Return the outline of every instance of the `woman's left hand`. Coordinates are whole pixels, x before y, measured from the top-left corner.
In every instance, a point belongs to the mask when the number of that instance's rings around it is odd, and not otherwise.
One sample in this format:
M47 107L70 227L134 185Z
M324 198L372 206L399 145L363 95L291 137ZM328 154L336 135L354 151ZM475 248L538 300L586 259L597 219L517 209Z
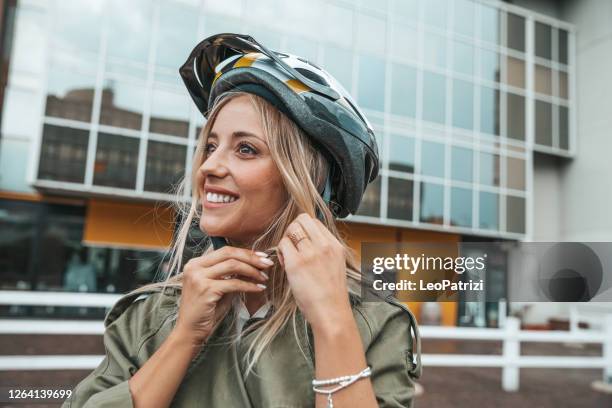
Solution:
M346 272L346 261L343 246L329 230L317 219L303 212L288 226L284 236L278 245L289 284L298 306L314 330L325 329L333 325L338 325L352 317L351 309L348 296ZM292 233L296 234L298 241L296 245L290 237Z

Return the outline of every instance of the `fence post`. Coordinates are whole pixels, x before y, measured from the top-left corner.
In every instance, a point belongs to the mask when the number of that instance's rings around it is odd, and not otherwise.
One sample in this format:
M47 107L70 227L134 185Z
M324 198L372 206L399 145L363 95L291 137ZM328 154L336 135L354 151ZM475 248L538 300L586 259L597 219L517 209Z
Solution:
M502 369L502 389L509 392L518 391L519 387L520 375L519 368L517 364L518 360L520 357L520 343L518 336L520 329L520 322L518 318L510 316L505 320L503 348L504 365Z

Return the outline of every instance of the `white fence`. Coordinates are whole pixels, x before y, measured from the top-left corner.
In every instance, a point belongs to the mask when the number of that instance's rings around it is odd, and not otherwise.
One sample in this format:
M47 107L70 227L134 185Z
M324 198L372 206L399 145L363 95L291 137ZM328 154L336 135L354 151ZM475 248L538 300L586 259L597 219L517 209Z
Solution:
M502 355L462 354L422 354L423 366L458 367L502 367L502 388L507 391L515 391L519 389L521 368L597 368L603 371L603 385L607 387L612 386L612 313L601 316L603 330L599 331L588 330L570 331L538 331L520 330L520 321L515 317L506 317L503 328L482 328L419 326L422 339L467 340L495 340L503 342ZM63 306L111 307L119 297L118 295L64 293L64 292L47 293L15 291L0 291L0 304L10 305ZM0 334L103 334L104 328L102 321L33 320L0 319ZM86 355L23 356L0 356L0 371L15 370L47 370L94 369L102 360L104 356ZM573 343L593 343L602 345L602 356L521 356L520 349L520 342Z

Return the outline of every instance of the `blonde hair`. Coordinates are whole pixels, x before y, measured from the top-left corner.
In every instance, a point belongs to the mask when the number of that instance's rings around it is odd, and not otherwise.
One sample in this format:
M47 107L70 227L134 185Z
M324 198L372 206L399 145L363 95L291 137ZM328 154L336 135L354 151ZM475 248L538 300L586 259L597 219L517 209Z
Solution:
M346 243L336 227L332 213L320 195L327 174L328 164L322 153L312 144L308 136L291 120L266 100L254 94L242 92L226 92L216 99L205 125L200 133L191 171L191 186L183 179L176 190L177 198L174 203L182 220L169 252L171 264L163 281L144 285L130 293L137 293L169 287L182 288L183 255L190 228L201 216L201 207L196 175L203 161L207 139L216 118L223 106L236 97L246 96L259 116L268 144L268 148L280 174L286 190L287 201L264 232L252 244L251 250L268 252L273 260L277 257L275 250L287 227L302 211L315 218L317 209L323 216L322 222L344 247L348 291L355 296L360 297L359 287L361 276L355 253ZM270 268L266 294L273 307L273 312L269 318L249 326L248 330L258 329L244 358L247 366L246 375L250 373L263 351L290 320L302 354L307 358L298 338L296 327L297 306L280 263L276 261ZM192 194L190 205L180 199L189 186ZM204 249L204 254L213 251L212 244ZM178 316L179 298L173 318ZM237 312L233 304L231 308L235 319ZM221 316L217 324L221 322L225 316Z

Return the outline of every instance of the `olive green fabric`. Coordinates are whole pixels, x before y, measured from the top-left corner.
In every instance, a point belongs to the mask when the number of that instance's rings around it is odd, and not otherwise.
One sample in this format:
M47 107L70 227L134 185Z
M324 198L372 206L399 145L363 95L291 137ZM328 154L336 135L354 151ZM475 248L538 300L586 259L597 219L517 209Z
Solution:
M294 326L290 321L261 356L255 366L255 372L244 378L245 366L242 358L257 331L246 331L238 345L227 340L234 328L229 317L223 321L190 365L172 402L171 407L241 407L264 408L314 407L315 396L311 384L314 374L314 354L311 331L304 321L299 313ZM127 381L162 344L172 330L174 323L170 318L180 292L169 288L164 291L122 297L106 316L104 339L106 354L101 364L75 387L71 398L64 402L62 408L93 407L129 408L133 405ZM414 317L405 306L393 300L386 302L352 302L352 307L368 362L372 369L371 379L379 406L385 408L412 407L414 403L414 380L421 375L419 334ZM161 296L161 307L154 307Z

